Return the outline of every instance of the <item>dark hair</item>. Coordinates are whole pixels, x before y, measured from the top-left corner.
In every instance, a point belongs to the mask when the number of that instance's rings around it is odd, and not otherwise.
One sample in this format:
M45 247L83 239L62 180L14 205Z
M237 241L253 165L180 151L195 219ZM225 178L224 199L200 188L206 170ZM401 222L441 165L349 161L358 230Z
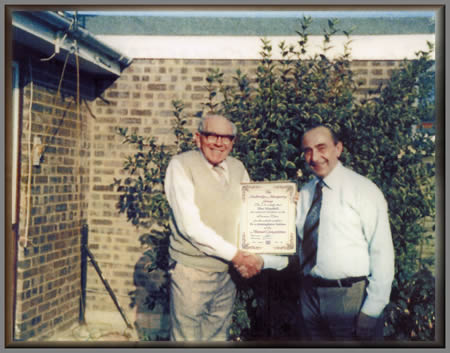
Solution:
M323 127L330 131L331 135L333 139L334 144L337 144L340 140L340 138L338 134L332 127L327 124L319 123L315 124L313 124L308 126L304 131L302 136L301 141L303 141L303 138L305 134L311 130L321 127Z

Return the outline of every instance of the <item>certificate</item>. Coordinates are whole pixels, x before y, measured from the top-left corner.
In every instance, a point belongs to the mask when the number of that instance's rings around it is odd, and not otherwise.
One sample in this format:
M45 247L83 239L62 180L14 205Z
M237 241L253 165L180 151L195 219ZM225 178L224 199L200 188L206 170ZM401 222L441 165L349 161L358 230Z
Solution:
M254 183L241 183L241 194L242 204L240 221L239 242L238 247L242 250L255 253L276 254L292 254L296 252L295 205L296 184L289 182L256 182Z

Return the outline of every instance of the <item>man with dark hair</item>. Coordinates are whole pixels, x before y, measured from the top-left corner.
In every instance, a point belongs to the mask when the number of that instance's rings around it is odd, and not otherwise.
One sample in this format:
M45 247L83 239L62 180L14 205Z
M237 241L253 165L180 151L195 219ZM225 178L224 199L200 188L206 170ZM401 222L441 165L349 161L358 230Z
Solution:
M178 341L226 341L227 331L231 323L232 310L236 292L235 285L229 273L230 263L246 278L254 276L264 268L283 269L287 264L287 258L267 255L258 255L238 250L236 246L241 203L240 183L249 181L248 173L242 163L229 155L236 137L236 127L222 115L208 114L200 123L195 139L198 150L186 152L173 157L166 171L165 190L172 212L171 225L172 232L169 250L171 258L177 264L171 271L170 298L171 340Z
M314 179L301 188L298 204L296 225L300 239L299 250L302 276L302 283L300 291L300 308L306 335L313 340L329 340L382 339L382 313L389 300L394 273L394 251L389 223L387 203L382 193L376 185L368 179L344 167L339 160L343 149L343 145L329 127L323 126L312 127L303 134L302 145L305 159L315 175Z

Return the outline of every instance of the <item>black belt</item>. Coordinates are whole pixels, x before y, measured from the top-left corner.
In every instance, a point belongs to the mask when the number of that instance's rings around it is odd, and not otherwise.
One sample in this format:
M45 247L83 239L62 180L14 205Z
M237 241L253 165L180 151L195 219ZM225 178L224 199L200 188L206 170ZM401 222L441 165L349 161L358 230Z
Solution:
M367 280L367 276L354 277L350 277L336 280L332 280L320 278L318 277L306 276L305 279L307 281L313 286L320 287L350 287L355 283L365 280Z

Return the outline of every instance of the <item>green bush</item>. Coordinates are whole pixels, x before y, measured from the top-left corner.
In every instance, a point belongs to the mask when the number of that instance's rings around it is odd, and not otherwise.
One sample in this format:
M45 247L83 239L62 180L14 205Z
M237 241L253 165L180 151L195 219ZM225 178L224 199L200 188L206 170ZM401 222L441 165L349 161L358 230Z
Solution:
M139 242L147 249L144 253L145 262L144 267L150 273L161 269L164 274L163 282L154 289L144 283L134 283L138 286L147 287L148 295L145 301L149 311L153 310L157 305L161 305L165 314L169 313L169 284L168 280L169 258L168 249L170 232L169 221L170 212L168 203L164 193L164 181L166 169L170 159L173 155L193 148L192 134L184 127L186 120L182 118L181 113L184 107L182 102L173 101L175 120L173 131L176 138L174 147L170 148L157 143L153 137L144 138L133 133L129 133L127 128L120 128L116 131L123 139L123 143L129 144L135 147L136 152L127 158L123 168L129 175L122 180L116 179L113 185L120 194L117 206L120 212L126 214L129 221L143 232L139 237ZM137 300L138 294L136 290L129 293L131 307L138 305ZM168 340L162 331L161 335L148 335L143 339L154 340ZM146 282L149 278L144 275L142 279L135 278L135 282Z
M256 71L256 77L249 77L238 70L233 77L233 85L225 85L224 74L217 70L212 70L206 80L207 95L204 109L226 114L237 124L241 134L232 153L246 165L252 180L287 180L296 182L300 188L311 176L301 152L301 136L306 126L316 121L327 124L339 133L344 144L343 163L374 181L382 190L388 202L396 259L396 271L390 303L386 309L385 334L391 340L433 340L435 320L434 297L434 278L431 271L433 260L421 258L421 245L430 239L423 222L428 218L434 219L434 163L424 163L424 159L434 158L434 141L416 126L422 121L434 119L434 62L430 59L431 45L428 52L418 52L415 60L405 61L388 82L362 99L357 99L358 82L350 68L351 54L349 49L350 33L344 32L348 39L340 56L334 59L327 58L332 36L339 32L337 20L329 20L323 36L323 52L312 57L307 56L309 17L301 20L297 45L286 47L285 43L280 44L282 59L278 61L272 60L272 47L269 41L262 39L261 59ZM287 269L280 272L267 270L251 281L238 280L239 293L230 334L234 340L298 338L298 325L294 308L297 302L298 263L294 255ZM150 152L147 156L141 151L128 161L126 167L133 174L122 185L120 208L135 225L152 220L163 230L147 234L145 241L155 246L166 246L169 233L167 226L168 209L161 187L168 158L171 153L149 141ZM177 152L189 148L182 124L182 103L175 102L177 147ZM123 135L127 142L143 147L142 138ZM165 262L159 259L155 266L164 268ZM161 254L166 257L166 250L160 249Z

